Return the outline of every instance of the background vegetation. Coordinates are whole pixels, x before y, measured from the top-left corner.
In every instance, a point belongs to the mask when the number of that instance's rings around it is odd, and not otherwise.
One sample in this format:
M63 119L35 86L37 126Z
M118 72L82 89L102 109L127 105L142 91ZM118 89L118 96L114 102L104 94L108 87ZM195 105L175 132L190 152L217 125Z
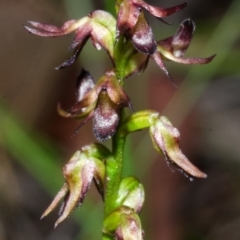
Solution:
M144 182L146 193L146 203L141 215L147 239L182 240L235 240L239 239L240 214L240 147L240 102L239 98L240 92L239 72L240 34L239 22L240 1L190 0L186 9L165 20L173 25L168 26L150 17L157 40L166 37L174 33L179 23L185 18L189 17L193 19L197 26L193 41L186 55L204 57L218 53L213 62L205 66L186 66L170 63L166 64L179 88L175 88L152 61L150 69L140 76L129 79L126 84L128 94L131 98L135 109L152 108L165 114L180 129L182 140L182 147L187 157L209 175L207 179L190 182L178 173L173 173L167 166L163 158L156 156L146 132L139 132L129 139L126 154L125 175L134 174ZM90 43L83 51L79 63L61 71L55 71L54 67L71 55L67 50L73 36L54 39L45 39L30 35L21 26L30 20L60 25L68 19L83 17L94 9L107 7L112 10L111 1L61 0L0 0L0 143L0 239L5 240L47 240L100 239L102 211L101 202L93 186L79 211L53 231L53 226L57 212L40 221L40 216L63 183L61 169L75 150L93 140L90 122L74 138L70 138L79 122L75 120L63 119L56 114L56 105L59 100L65 108L74 102L75 79L82 67L94 69L92 73L96 79L100 76L109 64L104 52L95 51ZM181 2L176 0L166 1L149 1L149 3L166 7Z

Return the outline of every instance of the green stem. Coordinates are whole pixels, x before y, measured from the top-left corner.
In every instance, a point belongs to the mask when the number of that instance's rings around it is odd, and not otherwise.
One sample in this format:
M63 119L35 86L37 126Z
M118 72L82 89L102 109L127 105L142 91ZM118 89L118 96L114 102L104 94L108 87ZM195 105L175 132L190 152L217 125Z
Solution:
M118 131L114 136L112 142L113 149L112 150L112 155L111 157L107 159L106 166L106 178L107 180L106 185L105 200L104 213L104 217L107 217L116 207L116 200L118 196L118 192L120 184L122 179L123 163L123 158L124 148L126 137L120 137L118 133Z

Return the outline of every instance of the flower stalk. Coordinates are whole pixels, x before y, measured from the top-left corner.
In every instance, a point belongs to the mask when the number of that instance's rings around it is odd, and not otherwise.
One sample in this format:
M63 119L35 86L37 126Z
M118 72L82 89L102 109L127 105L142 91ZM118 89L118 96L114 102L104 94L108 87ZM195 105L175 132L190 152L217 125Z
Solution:
M160 40L156 40L152 30L144 15L145 10L165 24L163 18L179 11L186 7L186 1L176 6L165 8L150 5L142 0L119 0L115 1L116 19L107 11L97 10L78 20L71 20L58 27L48 24L43 24L30 20L25 28L30 33L44 37L56 37L75 32L74 38L70 47L74 54L55 69L60 70L75 63L88 39L91 39L93 46L98 50L104 49L111 60L111 67L106 70L102 77L95 81L88 70L82 69L77 79L76 90L76 102L65 111L59 104L57 110L61 117L81 119L81 123L77 129L76 133L83 127L86 122L92 119L94 136L100 143L89 144L77 151L63 169L65 182L53 201L43 214L42 218L46 216L55 208L62 198L64 198L55 227L69 216L74 209L82 204L88 190L93 181L104 202L103 240L142 240L144 236L140 219L138 215L142 208L145 198L144 187L137 178L131 176L123 178L124 148L127 136L131 133L148 128L154 148L163 155L167 163L172 169L176 169L191 180L195 178L207 178L206 174L193 165L183 153L180 147L180 133L166 117L153 110L137 111L125 117L124 108L128 107L133 111L131 100L124 90L125 81L130 77L145 70L150 59L154 60L163 72L172 80L172 78L165 65L164 61L171 61L184 64L206 64L212 61L215 55L205 58L184 58L185 52L191 42L195 28L194 22L188 18L183 21L174 35ZM112 150L109 150L101 143L109 139L112 141Z

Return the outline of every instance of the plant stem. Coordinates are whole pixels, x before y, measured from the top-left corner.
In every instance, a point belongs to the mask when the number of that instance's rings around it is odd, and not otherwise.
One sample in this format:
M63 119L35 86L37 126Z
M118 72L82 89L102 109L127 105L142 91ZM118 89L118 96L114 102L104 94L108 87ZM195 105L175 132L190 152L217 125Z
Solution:
M118 194L119 187L122 179L123 163L123 158L124 148L126 137L123 137L119 136L118 131L114 136L112 140L112 155L111 157L107 159L106 166L106 177L107 181L106 186L105 199L104 216L106 217L117 207L116 205L116 201Z

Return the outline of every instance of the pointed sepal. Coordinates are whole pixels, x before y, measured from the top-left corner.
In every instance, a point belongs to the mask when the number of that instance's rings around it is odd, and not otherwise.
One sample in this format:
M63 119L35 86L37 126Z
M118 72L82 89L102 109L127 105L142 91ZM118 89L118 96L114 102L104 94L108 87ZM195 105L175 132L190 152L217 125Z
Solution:
M113 55L115 39L115 31L116 21L112 15L107 12L100 10L98 10L91 13L87 16L81 19L77 20L71 20L64 23L62 27L58 27L48 24L44 24L32 21L27 22L33 27L25 26L24 27L28 32L39 36L46 37L56 37L68 34L75 31L74 39L70 47L74 52L72 56L57 67L56 68L57 70L62 69L69 66L74 63L77 59L79 55L87 40L88 40L90 37L95 48L100 50L101 48L105 49L111 59L114 65L114 59Z
M182 173L187 177L191 177L206 178L207 175L201 171L190 162L187 158L182 152L180 148L180 134L177 128L175 128L167 118L161 115L150 128L150 135L154 146L157 151L163 154L166 160L169 165L174 167Z

